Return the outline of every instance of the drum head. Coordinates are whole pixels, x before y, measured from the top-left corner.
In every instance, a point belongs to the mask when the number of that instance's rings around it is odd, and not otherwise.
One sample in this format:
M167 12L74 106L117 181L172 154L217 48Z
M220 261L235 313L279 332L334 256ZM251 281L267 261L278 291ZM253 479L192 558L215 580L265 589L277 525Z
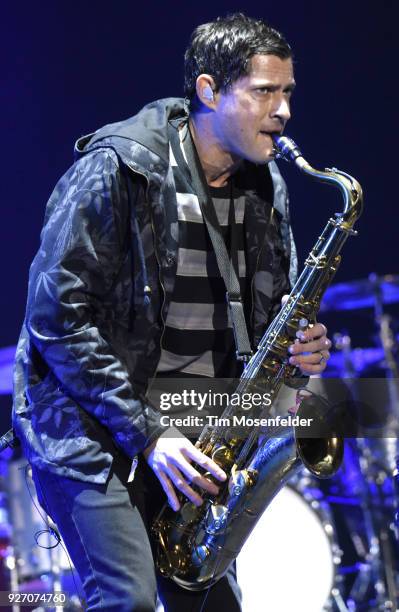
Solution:
M274 499L263 515L237 558L237 577L243 593L243 612L268 612L277 610L281 612L321 612L329 597L334 581L334 567L329 523L306 502L296 491L286 486Z

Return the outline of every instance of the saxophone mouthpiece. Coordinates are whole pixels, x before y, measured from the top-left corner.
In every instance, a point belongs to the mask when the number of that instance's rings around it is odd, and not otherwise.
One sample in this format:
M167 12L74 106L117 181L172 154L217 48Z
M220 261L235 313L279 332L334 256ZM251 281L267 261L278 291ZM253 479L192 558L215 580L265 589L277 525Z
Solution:
M302 157L302 153L297 145L291 138L284 136L272 136L273 140L277 158L281 158L287 161L291 161L295 162L298 157Z

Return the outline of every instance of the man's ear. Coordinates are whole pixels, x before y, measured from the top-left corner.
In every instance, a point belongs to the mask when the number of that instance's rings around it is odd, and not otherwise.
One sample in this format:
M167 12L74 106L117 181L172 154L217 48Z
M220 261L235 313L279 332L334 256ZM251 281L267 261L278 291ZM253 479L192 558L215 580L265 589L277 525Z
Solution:
M216 100L215 83L213 79L210 75L206 74L202 74L197 77L196 84L196 93L198 98L206 107L210 109L214 109Z

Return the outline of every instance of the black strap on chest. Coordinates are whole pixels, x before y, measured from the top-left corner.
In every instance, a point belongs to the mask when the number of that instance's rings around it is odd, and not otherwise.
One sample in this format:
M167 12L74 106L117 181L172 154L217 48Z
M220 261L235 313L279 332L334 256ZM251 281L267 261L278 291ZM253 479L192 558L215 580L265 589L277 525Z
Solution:
M231 181L229 217L230 238L230 257L229 257L208 185L190 131L187 125L187 135L183 143L184 149L191 174L193 187L198 197L200 206L216 257L218 268L226 287L226 298L232 323L236 349L236 358L240 361L248 361L252 354L245 318L243 302L240 289L238 265L237 230L235 218L233 191Z

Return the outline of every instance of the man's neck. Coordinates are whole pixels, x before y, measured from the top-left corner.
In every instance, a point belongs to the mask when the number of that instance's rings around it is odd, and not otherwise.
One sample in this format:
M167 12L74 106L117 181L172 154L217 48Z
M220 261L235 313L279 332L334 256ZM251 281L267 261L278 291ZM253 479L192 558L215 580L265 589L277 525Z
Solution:
M236 172L242 163L242 159L237 159L230 153L222 149L214 134L209 122L208 117L204 116L200 113L190 115L189 124L194 143L208 184L214 187L221 187L225 185L229 177Z

